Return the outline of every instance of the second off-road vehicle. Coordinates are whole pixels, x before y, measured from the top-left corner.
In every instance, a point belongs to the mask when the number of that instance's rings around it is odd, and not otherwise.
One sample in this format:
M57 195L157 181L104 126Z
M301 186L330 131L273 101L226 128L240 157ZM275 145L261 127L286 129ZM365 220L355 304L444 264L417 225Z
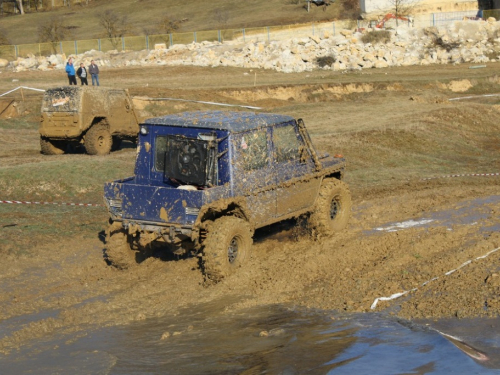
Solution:
M67 86L49 89L44 94L42 102L41 117L39 129L41 149L42 153L49 155L63 154L70 146L83 145L87 153L93 155L102 155L107 154L113 149L119 149L122 140L127 139L135 142L137 138L139 121L133 107L132 100L126 90L87 86Z
M243 264L250 250L255 229L291 218L305 218L311 231L317 236L325 236L343 229L347 225L351 207L351 197L347 186L342 180L346 163L343 157L316 153L303 121L285 115L258 113L210 111L206 112L190 112L149 119L140 125L136 163L134 176L105 184L104 198L110 214L110 223L107 229L106 250L108 260L118 268L126 268L141 261L160 245L177 254L189 253L200 256L202 268L208 278L217 281L228 275Z

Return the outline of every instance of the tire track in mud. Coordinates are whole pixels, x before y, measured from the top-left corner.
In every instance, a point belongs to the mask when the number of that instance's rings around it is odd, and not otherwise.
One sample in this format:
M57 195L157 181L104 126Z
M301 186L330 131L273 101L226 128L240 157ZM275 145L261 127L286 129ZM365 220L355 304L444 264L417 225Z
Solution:
M129 271L118 271L106 265L102 254L103 244L97 240L85 240L76 246L71 239L39 247L36 257L12 258L1 266L0 285L3 291L0 295L2 307L0 329L4 336L0 341L0 351L4 353L47 335L60 334L75 336L100 327L125 324L150 317L177 313L180 308L191 306L195 309L198 303L221 301L219 309L228 313L253 306L285 303L330 310L368 312L373 301L377 297L412 288L474 257L480 256L500 244L500 234L493 232L482 233L479 229L498 224L499 202L491 203L485 209L490 214L475 225L458 224L451 227L411 228L396 232L366 233L370 229L405 218L422 216L419 202L430 199L437 208L457 207L463 193L463 187L448 187L441 200L432 189L413 193L413 203L407 202L405 194L393 195L391 199L402 204L382 205L386 198L373 199L356 208L349 228L335 237L318 242L304 238L294 242L290 228L281 228L254 243L249 264L216 285L205 284L196 258L165 262L153 257ZM400 307L399 315L406 317L476 316L498 314L500 307L499 295L500 278L494 275L500 266L498 256L482 262L476 262L466 269L461 269L446 279L412 293L400 301L385 302L376 309ZM488 195L494 188L482 188L483 194ZM485 299L490 309L485 311Z

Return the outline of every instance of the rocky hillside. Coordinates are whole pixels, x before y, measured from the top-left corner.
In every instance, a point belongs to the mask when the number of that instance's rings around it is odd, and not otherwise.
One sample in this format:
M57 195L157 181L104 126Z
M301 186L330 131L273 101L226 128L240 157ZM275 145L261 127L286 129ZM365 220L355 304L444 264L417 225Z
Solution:
M147 66L173 65L224 66L270 69L285 73L309 71L319 69L339 71L414 65L471 63L478 64L500 60L500 23L492 17L486 21L474 21L470 20L452 23L444 27L413 28L406 25L390 30L343 30L335 36L323 31L320 35L298 38L286 37L280 40L262 42L257 40L245 42L237 41L192 43L187 45L174 45L169 48L158 48L149 51L131 52L112 51L105 53L93 50L74 56L77 66L81 61L88 65L92 58L102 67ZM29 56L12 61L0 60L0 67L14 71L63 69L68 55L52 55L48 57Z

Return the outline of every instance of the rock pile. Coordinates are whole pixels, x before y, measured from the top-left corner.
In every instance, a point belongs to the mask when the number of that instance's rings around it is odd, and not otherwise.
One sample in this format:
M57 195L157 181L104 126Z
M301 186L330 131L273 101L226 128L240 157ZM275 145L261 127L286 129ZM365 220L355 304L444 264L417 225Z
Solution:
M337 35L332 35L326 32L319 36L266 42L251 41L246 43L239 41L193 43L186 45L174 45L167 49L135 52L107 52L91 51L75 56L75 61L89 64L92 58L102 67L181 65L191 65L215 67L220 66L272 69L283 73L310 71L317 68L337 71L398 66L459 63L483 63L500 60L500 23L491 18L486 21L474 21L470 20L451 23L444 27L410 28L406 25L390 30L343 30ZM7 62L0 60L0 65L16 71L31 69L45 70L54 69L65 69L66 55L52 55L48 57L30 56ZM376 33L385 32L387 37L384 42L377 42ZM322 58L329 63L319 64Z

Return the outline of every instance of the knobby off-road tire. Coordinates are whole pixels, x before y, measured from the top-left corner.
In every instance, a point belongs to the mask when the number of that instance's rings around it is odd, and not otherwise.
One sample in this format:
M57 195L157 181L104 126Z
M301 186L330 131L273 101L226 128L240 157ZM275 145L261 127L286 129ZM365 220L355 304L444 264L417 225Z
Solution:
M127 269L133 266L137 265L136 256L136 251L132 250L129 242L128 235L119 223L111 224L111 225L106 234L106 252L107 258L111 265L119 269Z
M331 235L344 229L347 225L350 215L352 205L350 192L347 185L342 181L335 179L325 179L322 184L320 190L315 206L314 210L310 215L308 223L313 237L317 239Z
M245 260L248 258L253 241L252 238L253 233L251 227L245 220L236 217L228 216L217 219L207 227L207 236L204 242L202 265L206 277L212 281L216 282L233 273L244 264Z
M110 153L113 144L112 137L109 130L107 124L101 122L94 125L89 129L84 137L84 142L85 148L88 154L93 155L105 155Z
M41 153L47 155L60 155L65 153L67 145L67 142L63 141L59 141L51 140L47 138L43 137L40 137Z

